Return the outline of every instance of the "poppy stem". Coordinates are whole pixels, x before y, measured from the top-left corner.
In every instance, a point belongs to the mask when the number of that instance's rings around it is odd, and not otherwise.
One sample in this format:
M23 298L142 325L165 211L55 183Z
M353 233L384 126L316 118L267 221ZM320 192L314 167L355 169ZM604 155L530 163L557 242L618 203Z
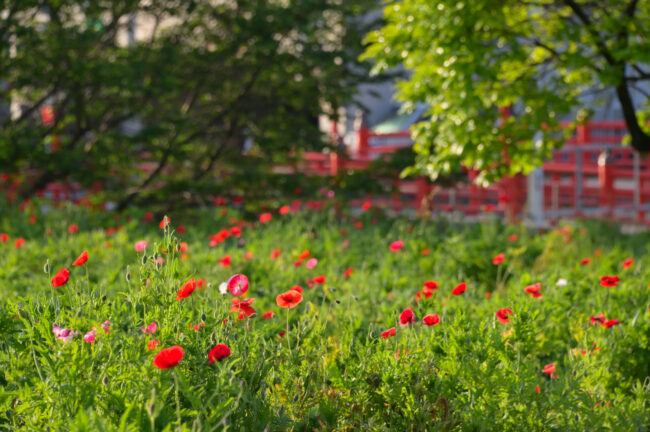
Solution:
M176 411L179 430L181 427L181 421L180 406L179 389L178 391L179 386L177 372L178 371L174 370L173 373L175 387L175 391Z
M290 356L291 354L290 336L289 333L289 308L287 308L286 311L286 330L285 335L287 339L287 343L289 351Z

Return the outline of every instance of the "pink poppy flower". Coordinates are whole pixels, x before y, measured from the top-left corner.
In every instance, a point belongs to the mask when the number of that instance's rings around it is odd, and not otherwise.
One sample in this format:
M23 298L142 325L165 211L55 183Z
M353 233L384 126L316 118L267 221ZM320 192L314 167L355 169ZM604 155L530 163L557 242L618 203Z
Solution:
M404 242L400 240L392 242L389 246L389 249L392 251L397 251L401 250L404 246Z
M249 287L249 283L248 279L245 275L241 274L235 274L228 280L227 285L228 289L231 294L235 296L239 296L243 294L247 291Z
M84 341L93 345L96 339L96 333L93 331L88 331L84 336Z
M152 322L151 324L142 328L142 332L148 334L152 334L156 332L157 328L157 324L156 322Z
M307 269L313 269L318 264L318 260L316 258L312 258L308 260L305 265Z
M142 240L135 243L134 248L136 252L143 252L146 248L148 244L147 241L143 240Z

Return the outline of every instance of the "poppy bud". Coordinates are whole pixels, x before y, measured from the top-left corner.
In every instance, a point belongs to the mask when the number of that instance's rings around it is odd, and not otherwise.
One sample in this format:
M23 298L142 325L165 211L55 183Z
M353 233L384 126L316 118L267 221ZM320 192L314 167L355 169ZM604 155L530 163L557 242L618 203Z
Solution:
M50 266L49 257L44 265L43 269L44 273L49 274L50 270Z
M353 296L354 300L357 301L360 299L356 296Z
M143 254L141 261L141 264L144 265L145 265L147 261L147 257L146 254Z
M334 301L338 304L342 303L341 302L341 301L337 299L337 300Z
M130 283L131 277L130 269L129 266L127 266L126 271L126 279L127 283Z
M102 302L105 302L107 298L107 297L105 294L102 298Z
M108 384L108 377L106 374L102 380L102 385L107 386Z
M206 320L206 316L204 312L201 317L202 321L205 321Z

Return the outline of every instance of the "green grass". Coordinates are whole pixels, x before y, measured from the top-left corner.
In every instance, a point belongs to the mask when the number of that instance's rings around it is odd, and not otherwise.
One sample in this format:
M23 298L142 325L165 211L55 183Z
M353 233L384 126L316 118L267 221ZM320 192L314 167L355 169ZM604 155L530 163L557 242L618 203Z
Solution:
M17 209L3 209L0 230L12 236L10 242L0 244L0 430L147 430L444 431L579 431L590 430L645 431L650 427L650 339L648 234L623 237L612 227L600 225L575 226L542 235L527 233L523 227L506 227L493 220L461 227L441 220L424 222L385 218L372 212L362 214L363 229L357 229L350 217L336 217L325 211L273 216L272 222L243 227L241 238L231 237L212 248L208 236L232 225L228 219L242 217L234 210L195 211L171 216L173 229L182 224L188 231L181 235L140 218L114 220L113 215L69 208L38 216L34 225ZM232 294L220 295L219 285L235 273L248 275L256 316L240 320L230 310ZM176 368L161 370L152 364L156 352L178 344L186 353ZM275 298L295 285L304 287L303 301L290 311L277 307ZM209 284L177 302L176 293L188 278L204 278ZM228 344L232 354L221 362L208 363L208 352L217 344ZM428 279L440 283L434 296L415 302L415 295ZM67 344L56 338L51 329L56 325L81 332ZM51 277L64 266L72 271L67 285L52 289ZM319 261L314 270L293 264L305 249ZM590 316L602 314L621 323L610 328L590 324ZM399 314L408 307L414 311L418 322L400 327ZM600 276L617 275L622 279L616 288L600 287ZM540 281L543 298L531 298L523 288ZM506 307L514 312L507 325L497 321L495 312ZM86 249L90 258L83 267L71 267L72 261ZM436 313L441 323L430 327L422 324L421 317ZM145 254L134 252L134 242L145 239L149 244ZM466 293L454 297L450 292L459 282L467 282ZM306 280L324 274L326 282L309 289ZM94 345L84 341L83 335L94 327L98 330ZM389 243L402 239L406 245L400 252L389 251ZM555 363L557 379L541 372L548 363ZM176 251L179 240L189 245L183 260ZM154 321L159 326L152 336L141 329ZM231 254L232 265L224 269L217 260ZM396 326L396 336L384 340L380 333ZM504 252L506 261L495 267L491 258ZM17 250L12 242L21 235L27 242ZM622 261L633 256L634 264L624 271ZM160 341L156 350L147 350L151 338ZM269 258L274 248L283 251L276 260ZM99 327L106 320L111 322L108 334ZM71 223L79 225L78 233L68 234ZM273 319L261 319L267 310L276 313ZM107 236L106 227L124 227ZM349 266L355 270L348 279L343 274ZM166 261L158 267L153 262L158 256ZM582 266L579 260L590 257L591 263Z

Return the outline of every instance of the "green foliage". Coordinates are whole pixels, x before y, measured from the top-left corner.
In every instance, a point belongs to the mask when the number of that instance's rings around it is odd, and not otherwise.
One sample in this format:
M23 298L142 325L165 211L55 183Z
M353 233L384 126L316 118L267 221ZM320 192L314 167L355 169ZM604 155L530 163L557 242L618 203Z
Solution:
M650 325L647 254L648 234L625 238L606 225L569 226L541 236L489 220L473 225L455 225L443 220L421 222L386 218L372 210L358 216L365 228L356 230L351 217L323 211L276 215L268 224L250 223L242 227L241 237L232 236L210 248L207 237L241 218L237 210L172 213L173 227L187 227L184 234L158 229L158 217L146 225L137 212L128 217L70 208L39 215L35 224L26 223L24 213L12 208L3 208L0 231L10 233L10 242L0 244L0 424L10 430L202 430L281 430L520 431L647 430L650 398L648 361ZM232 296L219 294L218 285L237 272L248 275L257 315L240 321L230 310ZM176 369L160 370L151 365L156 351L181 344L186 354ZM275 295L302 284L304 299L294 310L277 308ZM410 306L419 320L427 314L440 314L440 324L399 326L399 313ZM189 278L203 278L209 283L182 301L175 300L177 290ZM217 343L228 344L233 354L220 362L208 363L207 353ZM434 296L415 302L415 294L428 279L440 282ZM68 285L52 289L50 279L63 266L72 270ZM68 343L56 339L51 330L54 324L81 332ZM602 313L621 322L612 328L590 324L589 317ZM304 249L319 261L314 270L293 264ZM598 285L601 275L620 275L619 287L605 288ZM531 283L541 282L543 298L532 298L522 290ZM513 309L509 324L498 323L494 313L501 308ZM90 253L84 267L69 267L83 249ZM325 274L326 283L309 288L304 280ZM540 371L546 364L555 363L557 378L550 378ZM460 280L469 284L462 296L449 295ZM83 334L95 327L98 339L92 344L83 341ZM406 244L400 252L391 252L387 245L400 238ZM153 321L159 325L155 334L146 336L141 329ZM134 241L148 240L145 253L134 252ZM233 265L224 269L216 260L230 254ZM397 326L396 336L383 340L380 332ZM502 252L507 259L496 269L492 256ZM621 261L634 256L633 266L623 271ZM17 249L12 241L21 234L27 241ZM151 338L161 342L153 352L146 348ZM106 334L99 327L106 319L112 323ZM277 316L265 321L260 316L270 310ZM276 260L268 258L276 247L282 251ZM78 233L68 234L71 223L79 225ZM177 250L181 241L188 244L183 255ZM355 270L349 278L342 276L348 266ZM593 258L589 265L578 264L585 257Z
M391 2L384 8L385 27L366 36L368 46L363 58L372 58L376 63L375 70L381 71L403 65L410 74L398 84L398 96L407 110L419 103L427 103L429 119L414 125L412 132L418 157L416 163L417 170L434 178L463 166L481 171L478 181L483 183L521 172L527 173L563 143L569 130L562 130L560 119L570 114L577 124L588 119L583 94L615 87L631 136L632 144L637 150L650 151L650 136L642 120L648 113L647 94L641 91L640 98L646 102L641 108L632 103L630 95L641 82L650 80L646 67L650 47L644 33L650 24L650 7L647 2L610 0L598 2L545 0L536 2L478 0L469 2L414 0ZM513 116L504 121L498 108L512 106Z
M350 100L356 84L366 76L367 68L356 60L361 50L361 40L368 27L353 18L368 8L369 0L248 1L154 1L126 0L117 2L69 0L46 3L18 0L3 3L0 39L0 101L24 105L21 116L0 118L0 167L6 172L22 175L22 193L27 196L54 180L77 181L87 188L101 182L109 200L120 200L123 207L140 195L167 193L170 200L186 199L208 188L218 188L226 173L288 158L289 153L328 145L318 129L318 115L333 115L338 107ZM41 123L40 108L51 105L56 115L51 125ZM135 41L128 45L128 27L135 25ZM252 144L250 160L241 156L248 141Z

